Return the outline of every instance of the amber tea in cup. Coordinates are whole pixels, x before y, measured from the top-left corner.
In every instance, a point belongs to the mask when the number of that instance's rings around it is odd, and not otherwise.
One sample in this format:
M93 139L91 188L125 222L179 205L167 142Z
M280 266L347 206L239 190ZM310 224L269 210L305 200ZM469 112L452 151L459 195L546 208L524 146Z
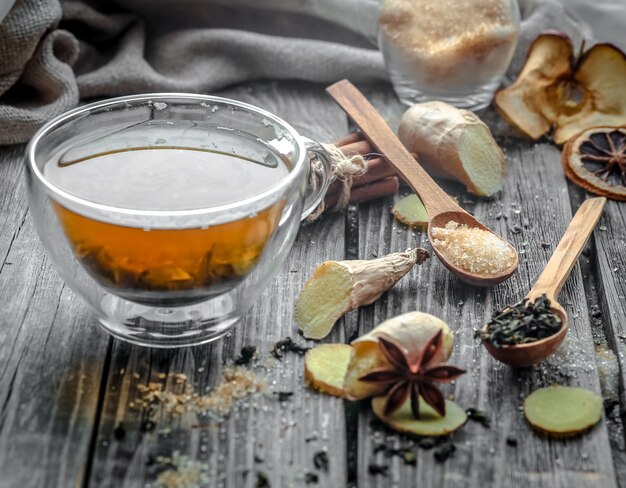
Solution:
M267 111L243 102L212 96L189 94L146 94L110 99L80 107L58 117L41 128L27 147L27 179L31 212L39 235L50 258L66 283L93 308L100 324L112 335L133 343L155 347L174 347L199 344L219 338L242 318L280 268L290 250L301 221L319 204L330 182L331 162L321 145L299 135L289 124ZM309 188L309 164L315 164L317 183Z
M120 225L82 215L57 203L53 204L65 233L79 261L101 285L140 303L180 304L193 302L231 289L252 270L276 227L282 206L281 200L249 216L211 226L190 228L151 228ZM44 174L48 181L70 193L102 204L150 210L160 209L177 210L232 203L261 193L276 184L290 172L287 165L279 156L267 157L262 161L201 149L169 147L140 147L97 154L74 161L61 158L45 165Z

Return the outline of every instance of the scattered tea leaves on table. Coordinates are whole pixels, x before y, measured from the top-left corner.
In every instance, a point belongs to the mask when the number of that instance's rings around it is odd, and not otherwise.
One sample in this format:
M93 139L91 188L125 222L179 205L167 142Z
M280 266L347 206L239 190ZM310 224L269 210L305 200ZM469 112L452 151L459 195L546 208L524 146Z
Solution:
M486 328L476 332L476 336L496 347L507 345L525 344L534 342L556 334L560 329L562 325L561 319L551 309L551 302L545 294L531 303L527 298L512 306L507 307L494 313Z
M117 441L121 441L125 438L126 432L124 428L122 423L121 423L113 430L114 437Z
M456 447L453 443L448 441L436 449L434 453L434 457L437 462L444 462L456 451Z
M287 337L275 343L271 352L278 360L282 359L282 353L288 352L292 352L300 355L304 355L310 349L309 347L301 346L294 342L291 337Z
M290 400L294 393L290 391L279 391L277 392L272 392L274 396L275 395L279 402L282 402Z
M483 425L484 427L489 428L491 423L491 420L489 416L486 412L473 408L468 408L466 411L467 417L471 420L479 423Z
M518 443L517 439L516 438L512 436L509 436L506 438L506 442L508 446L513 447L517 447Z
M329 460L327 452L323 451L318 451L320 452L315 453L313 459L314 466L318 469L327 472L329 469Z
M374 475L374 476L378 475L387 476L388 472L389 466L375 464L371 462L368 466L368 471L370 475Z
M156 426L155 422L149 419L143 421L140 427L141 431L145 432L149 432L153 431Z
M271 485L268 478L267 477L263 472L257 472L255 487L256 488L271 488Z
M256 353L257 347L250 345L246 346L243 346L240 351L240 356L233 361L237 365L247 365L251 362L254 357Z
M308 484L314 484L318 483L319 479L318 475L314 473L308 472L305 475L305 483Z

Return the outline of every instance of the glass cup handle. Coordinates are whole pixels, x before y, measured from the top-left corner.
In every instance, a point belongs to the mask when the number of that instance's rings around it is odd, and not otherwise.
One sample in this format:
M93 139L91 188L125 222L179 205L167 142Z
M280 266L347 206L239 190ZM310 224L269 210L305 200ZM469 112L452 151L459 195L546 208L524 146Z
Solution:
M321 144L311 139L300 136L303 140L306 150L310 153L309 162L309 180L310 192L307 196L304 203L304 209L301 217L301 221L307 218L319 205L325 196L331 182L333 171L333 164L330 156Z

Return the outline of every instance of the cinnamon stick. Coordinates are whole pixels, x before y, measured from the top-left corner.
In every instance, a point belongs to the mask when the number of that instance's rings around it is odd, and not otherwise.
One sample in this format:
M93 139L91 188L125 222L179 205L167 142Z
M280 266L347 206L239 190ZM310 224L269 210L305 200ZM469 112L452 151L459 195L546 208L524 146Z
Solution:
M377 152L373 147L369 141L365 140L358 140L358 141L347 144L346 145L338 146L344 154L349 157L358 154L366 156L365 155Z
M399 187L399 180L397 176L391 176L374 182L370 184L360 186L352 189L350 195L349 203L361 203L378 198L395 194ZM339 199L339 192L332 194L328 194L325 198L325 203L328 208L333 208L337 203Z
M364 140L364 138L360 131L356 131L348 134L339 139L332 143L333 144L338 147L344 146L358 141L360 140Z

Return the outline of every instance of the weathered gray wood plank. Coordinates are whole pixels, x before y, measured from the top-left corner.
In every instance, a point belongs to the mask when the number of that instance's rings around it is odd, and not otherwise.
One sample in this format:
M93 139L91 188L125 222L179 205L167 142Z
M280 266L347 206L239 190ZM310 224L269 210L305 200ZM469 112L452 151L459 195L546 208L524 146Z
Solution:
M304 387L302 357L288 353L280 364L266 372L271 391L294 391L290 400L280 403L270 394L248 402L222 423L212 428L193 427L200 422L192 412L177 419L157 415L157 426L153 432L140 432L139 427L148 414L140 409L127 408L137 392L137 384L158 381L158 373L184 373L198 391L215 384L223 365L237 356L241 347L250 344L257 346L260 356L266 357L273 344L286 336L294 337L297 342L306 343L297 334L291 319L293 304L298 292L315 267L324 260L342 258L344 251L344 222L340 215L303 227L284 268L247 317L228 337L211 345L173 351L151 351L115 342L90 478L90 486L142 486L146 483L153 483L161 466L145 464L158 455L170 455L176 450L202 463L208 478L207 486L255 487L259 471L266 475L272 486L306 486L305 473L312 472L319 476L319 486L344 487L346 462L344 409L340 401L311 391ZM224 95L254 103L282 116L303 134L325 142L347 133L346 119L318 86L265 83L228 91ZM328 472L314 468L313 455L322 450L327 450L330 463ZM122 422L128 434L121 440L116 440L113 431ZM330 340L343 341L342 329L336 328Z
M87 459L98 397L101 373L109 339L97 329L86 307L65 287L45 256L27 212L27 203L22 171L22 147L0 148L0 487L28 486L37 487L62 486L80 486Z
M624 390L626 383L626 366L625 362L626 346L626 206L622 203L610 201L606 205L604 214L595 232L595 253L590 257L597 280L597 298L598 306L593 308L591 320L605 331L609 348L614 354L619 367L619 378L614 380L611 368L606 376L609 389L617 389L621 406L610 409L611 421L616 425L610 432L613 448L613 456L618 474L617 478L619 486L626 486L626 450L622 420L620 416L626 412L626 396ZM605 357L613 358L604 347Z
M625 374L624 361L626 334L626 208L623 203L608 201L602 218L595 233L597 271L599 282L598 294L601 302L601 310L595 313L597 319L603 323L612 348L617 353L622 373L622 385L626 378Z
M459 282L433 258L406 277L382 300L361 312L360 326L365 332L387 317L415 309L434 314L446 321L455 332L456 343L451 362L469 371L448 390L463 407L475 407L490 413L492 420L491 429L470 421L454 438L456 452L444 463L436 463L431 450L416 449L418 466L407 466L400 458L385 459L383 453L373 454L373 446L382 440L396 447L406 442L396 435L373 431L368 425L372 415L367 408L363 409L359 429L359 487L401 486L458 487L494 486L538 487L598 487L617 486L605 421L586 436L564 442L541 439L531 431L519 409L525 396L536 388L554 383L575 385L601 392L586 301L579 268L575 268L560 297L571 319L569 337L560 351L549 361L527 371L516 371L493 360L473 337L473 329L481 326L494 308L515 302L524 295L540 272L571 218L570 202L556 147L546 144L529 145L524 140L500 138L508 156L508 168L504 193L497 199L480 201L466 194L456 185L446 186L465 207L473 211L479 219L513 242L521 252L520 270L507 282L490 290L470 287ZM413 234L389 218L389 202L383 205L377 202L362 207L360 225L361 257L396 251L417 244L428 247L424 234ZM385 112L392 123L398 117L392 113L394 105L388 98L372 96L372 100ZM388 465L388 476L372 476L368 471L369 463ZM511 435L517 439L517 448L507 446L506 438ZM550 244L550 249L543 249L542 243Z

